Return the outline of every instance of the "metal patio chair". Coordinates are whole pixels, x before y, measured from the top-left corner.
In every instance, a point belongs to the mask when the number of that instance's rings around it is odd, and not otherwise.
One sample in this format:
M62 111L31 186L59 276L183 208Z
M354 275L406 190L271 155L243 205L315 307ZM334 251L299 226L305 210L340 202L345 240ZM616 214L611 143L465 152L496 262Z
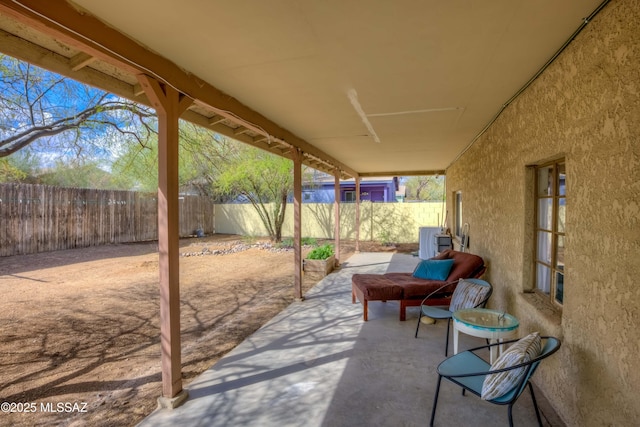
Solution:
M453 285L450 282L444 285L424 298L421 304L419 317L414 338L417 338L421 322L423 315L436 320L447 320L447 328L445 350L445 356L448 356L448 351L450 328L453 312L460 309L471 308L484 307L492 293L492 285L486 281L479 279L470 278L460 280L453 293L449 307L433 306L427 304L429 298L442 292L445 287ZM468 282L474 286L467 286L461 282Z
M555 337L541 337L542 350L539 355L527 362L521 363L501 369L491 370L492 366L478 355L476 351L486 349L492 346L502 344L498 343L479 347L451 356L440 363L437 369L438 379L430 422L430 426L433 426L436 412L441 382L443 378L462 387L462 395L467 390L479 397L482 396L483 385L486 377L490 375L519 369L523 369L522 378L514 382L512 387L505 392L502 396L486 401L493 404L502 405L508 405L508 414L509 426L513 427L512 409L513 405L528 385L530 391L539 426L543 426L532 385L529 380L535 372L541 361L556 352L562 343ZM519 340L513 340L502 343L504 344L517 342Z

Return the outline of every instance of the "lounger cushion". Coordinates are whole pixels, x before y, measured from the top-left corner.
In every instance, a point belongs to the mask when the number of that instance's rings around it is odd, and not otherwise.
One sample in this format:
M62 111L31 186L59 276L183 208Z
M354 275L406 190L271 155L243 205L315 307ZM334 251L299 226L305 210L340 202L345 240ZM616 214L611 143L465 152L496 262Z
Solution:
M414 277L412 273L386 273L381 276L388 279L403 289L403 296L399 299L421 299L428 295L439 288L447 282L451 282L452 286L443 290L443 294L451 295L455 289L456 283L459 279L464 278L478 277L478 272L481 272L484 267L484 262L482 258L477 255L450 250L445 250L432 260L441 260L452 259L454 262L446 281L423 279ZM372 274L368 277L376 276Z
M366 300L375 301L386 301L399 300L403 298L403 288L383 275L377 274L354 274L352 277L352 282L362 293Z
M453 265L446 280L433 280L414 277L413 273L354 274L352 278L352 292L353 302L357 299L367 307L366 302L371 301L390 301L397 300L401 301L400 308L401 312L400 319L405 320L404 314L407 306L416 306L428 295L438 290L438 294L432 295L434 304L445 306L451 303L449 299L456 287L460 278L478 278L483 274L485 269L483 259L476 255L446 249L432 260L453 260ZM441 289L442 285L450 285ZM365 310L365 320L367 319Z
M446 280L449 282L467 278L477 277L477 273L481 271L484 267L484 262L481 257L473 254L451 250L445 250L438 256L432 259L454 259L454 264Z
M412 273L385 273L383 276L402 288L403 290L403 299L422 298L441 287L446 282L435 280L430 280L413 277ZM455 282L448 290L448 294L453 293L455 286Z

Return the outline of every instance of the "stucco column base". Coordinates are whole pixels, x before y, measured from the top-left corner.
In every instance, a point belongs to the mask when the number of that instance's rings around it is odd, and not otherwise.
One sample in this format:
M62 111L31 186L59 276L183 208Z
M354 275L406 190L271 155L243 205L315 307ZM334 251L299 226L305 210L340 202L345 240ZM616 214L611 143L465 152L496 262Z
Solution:
M185 402L188 397L188 392L184 389L173 397L169 398L162 396L158 398L158 408L165 409L174 409L180 406Z

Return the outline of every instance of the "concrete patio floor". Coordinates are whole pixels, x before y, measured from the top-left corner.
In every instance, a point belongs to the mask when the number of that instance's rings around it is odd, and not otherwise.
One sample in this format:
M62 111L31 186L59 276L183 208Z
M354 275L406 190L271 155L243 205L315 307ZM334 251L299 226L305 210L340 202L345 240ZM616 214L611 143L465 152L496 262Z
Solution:
M355 273L381 273L389 271L411 271L419 259L408 255L388 253L358 253L346 261L339 270L326 277L308 292L304 301L292 304L187 386L189 397L183 405L173 410L158 409L138 425L143 426L306 426L423 426L428 424L437 380L436 367L444 358L446 322L421 326L419 339L414 338L418 307L408 308L406 323L398 320L399 302L373 302L369 304L369 322L362 322L362 305L351 303L351 275ZM507 408L487 403L472 395L462 396L459 388L444 380L441 388L435 426L485 426L508 425ZM523 427L538 425L529 394L526 390L514 407L514 425ZM545 426L563 426L541 393L536 391ZM460 345L462 349L485 344L484 340L461 334Z

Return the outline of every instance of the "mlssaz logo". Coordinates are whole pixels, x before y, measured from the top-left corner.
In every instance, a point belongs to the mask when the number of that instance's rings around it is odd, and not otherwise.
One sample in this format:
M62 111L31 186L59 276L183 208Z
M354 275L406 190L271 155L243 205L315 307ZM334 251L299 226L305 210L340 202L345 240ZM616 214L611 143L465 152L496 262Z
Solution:
M81 413L87 413L87 402L60 402L56 403L48 402L46 403L41 403L41 412L50 412L71 413L76 412Z

